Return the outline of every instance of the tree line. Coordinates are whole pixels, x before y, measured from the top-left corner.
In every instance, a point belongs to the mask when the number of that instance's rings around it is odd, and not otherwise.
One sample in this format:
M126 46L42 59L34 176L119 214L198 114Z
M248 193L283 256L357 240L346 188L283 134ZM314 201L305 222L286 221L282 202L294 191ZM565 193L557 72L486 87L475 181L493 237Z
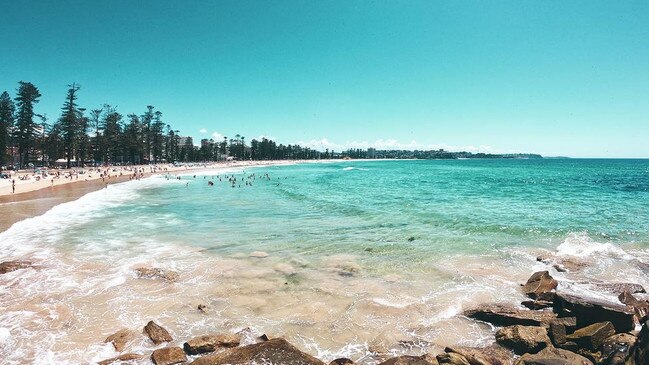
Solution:
M0 96L0 167L15 162L17 168L24 168L32 164L36 165L51 166L57 161L64 160L67 167L75 166L121 164L147 164L165 162L193 162L214 161L232 158L251 160L306 159L334 158L335 152L322 152L297 145L282 145L266 138L254 139L247 145L244 136L237 134L233 139L225 137L219 141L204 139L199 147L195 146L191 138L183 137L169 124L163 121L162 112L149 104L142 113L121 114L113 105L105 104L95 109L88 110L79 106L77 102L80 86L75 83L69 85L59 117L50 123L46 114L39 114L34 110L41 96L39 89L33 83L20 81L14 98L5 90Z

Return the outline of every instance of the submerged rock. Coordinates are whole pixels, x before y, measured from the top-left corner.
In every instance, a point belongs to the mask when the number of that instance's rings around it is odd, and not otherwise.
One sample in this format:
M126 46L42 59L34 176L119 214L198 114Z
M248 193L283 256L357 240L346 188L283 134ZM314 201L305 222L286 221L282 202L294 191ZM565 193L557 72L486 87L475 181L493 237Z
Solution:
M578 329L574 333L567 336L567 340L574 342L580 347L595 351L601 346L605 339L615 334L615 330L611 322L602 322L600 323L596 323L583 328Z
M130 363L134 361L140 360L145 358L145 356L140 354L132 353L126 353L128 354L123 354L116 357L100 361L96 364L101 365L109 365L118 362L121 364L126 364Z
M24 261L19 260L15 261L7 261L0 263L0 274L4 274L10 272L21 269L29 268L32 267L32 262L28 261Z
M261 251L255 251L251 253L250 252L249 257L254 258L266 258L270 255L268 253Z
M144 328L144 331L152 341L155 345L165 342L169 342L173 340L173 338L166 329L160 326L154 322L150 320Z
M555 313L548 311L533 311L525 309L521 309L511 306L499 304L487 304L465 311L464 314L468 317L501 326L521 325L526 326L535 326L548 325L550 321L557 317Z
M548 271L541 271L533 274L528 280L522 289L524 293L531 298L536 299L540 297L544 294L548 293L556 289L559 283L550 275Z
M564 315L568 314L577 318L577 326L582 327L601 322L610 321L615 328L615 332L627 332L634 329L634 311L626 306L621 304L605 301L598 299L583 297L567 294L557 293L554 303L554 311Z
M520 357L515 363L515 365L593 365L593 363L588 359L582 356L567 350L559 349L551 347L548 347L536 354L526 354Z
M246 346L227 349L221 352L204 356L192 362L191 365L223 365L227 364L234 365L239 365L255 363L266 363L290 365L325 365L323 362L299 350L283 339L279 338L275 338L267 341Z
M170 365L182 363L188 360L185 353L180 347L167 347L153 351L151 358L154 364L159 365Z
M546 329L542 327L530 326L524 326L516 325L514 326L504 327L496 332L496 341L500 344L511 349L518 354L531 353L535 353L551 345L551 342Z
M107 337L104 342L107 343L112 343L114 347L117 352L122 352L125 348L128 342L132 341L136 338L136 334L134 331L127 329L122 329Z
M174 282L179 279L179 274L174 271L157 268L139 267L135 269L136 273L139 278L158 279L162 279L167 281Z
M597 289L611 293L619 295L624 292L637 293L646 293L645 289L642 285L634 283L624 283L594 282L589 282L585 284L591 285Z
M219 335L207 335L195 337L184 343L183 347L186 353L191 355L195 355L203 353L214 352L217 348L235 347L239 345L240 341L240 337L236 335L224 334Z

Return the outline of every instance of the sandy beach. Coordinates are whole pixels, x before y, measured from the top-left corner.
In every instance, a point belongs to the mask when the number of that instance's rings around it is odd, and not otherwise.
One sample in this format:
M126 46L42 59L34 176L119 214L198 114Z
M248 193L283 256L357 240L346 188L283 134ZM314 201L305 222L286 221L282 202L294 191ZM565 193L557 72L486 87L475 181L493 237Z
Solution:
M117 166L94 168L49 170L45 177L40 173L22 171L12 175L12 179L0 179L0 232L5 231L13 224L21 220L42 214L56 205L77 199L86 194L109 186L113 184L126 182L138 178L146 178L156 174L175 174L208 170L219 170L228 168L239 167L266 166L296 163L296 161L242 161L238 162L199 163L176 166L171 164L141 165L121 167ZM16 188L12 192L12 180L15 180Z

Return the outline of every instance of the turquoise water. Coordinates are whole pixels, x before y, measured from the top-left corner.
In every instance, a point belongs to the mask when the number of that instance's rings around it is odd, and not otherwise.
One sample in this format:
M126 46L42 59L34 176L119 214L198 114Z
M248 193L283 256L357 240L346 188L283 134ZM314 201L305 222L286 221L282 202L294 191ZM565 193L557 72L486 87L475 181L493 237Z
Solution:
M246 327L256 334L279 335L326 362L344 356L364 365L376 365L386 352L410 354L435 353L450 345L484 346L494 341L494 329L462 318L462 311L479 303L500 302L517 306L525 298L518 288L534 271L547 270L560 281L559 290L617 301L617 294L601 292L589 283L597 280L635 282L649 287L649 160L522 159L518 160L380 161L327 162L221 170L147 179L110 186L54 208L41 216L21 221L0 235L0 260L25 259L36 263L39 269L3 274L0 289L0 332L5 340L0 355L10 363L20 362L75 364L115 357L114 349L102 341L121 327L140 330L152 318L171 330L178 346L190 337L216 332L236 333ZM143 266L175 271L180 276L177 282L138 278L135 269ZM153 345L145 340L131 345L129 352L151 353ZM561 273L552 266L567 259L580 266ZM537 262L538 254L549 255L551 262ZM198 303L207 305L207 313L196 310ZM237 178L233 188L228 179Z
M154 229L163 240L179 241L207 248L220 254L257 250L279 253L286 251L313 254L366 251L398 261L409 261L425 255L456 253L484 253L507 246L533 246L553 248L562 242L570 232L584 232L600 241L643 247L649 246L649 160L592 160L546 159L538 160L378 161L313 164L256 168L232 174L217 174L205 176L183 176L183 183L164 184L140 191L140 198L122 206L113 207L93 224L104 227L124 227L137 223L128 234ZM272 180L258 178L249 186L239 181L233 189L223 175L239 178L253 174L268 174ZM215 186L208 186L207 180L215 180Z

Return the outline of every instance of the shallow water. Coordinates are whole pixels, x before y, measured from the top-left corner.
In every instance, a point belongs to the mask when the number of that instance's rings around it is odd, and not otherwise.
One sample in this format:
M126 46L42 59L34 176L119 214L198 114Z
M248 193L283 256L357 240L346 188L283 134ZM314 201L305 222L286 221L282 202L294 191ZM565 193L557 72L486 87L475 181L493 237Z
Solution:
M493 329L458 316L461 311L477 303L496 301L518 304L523 298L517 288L534 270L547 269L562 280L563 290L591 291L585 280L633 281L649 286L641 261L649 262L649 160L458 160L454 161L385 161L318 163L212 172L167 179L161 176L112 186L56 207L41 216L21 221L0 235L0 260L29 259L40 265L35 269L20 270L0 276L0 357L9 363L88 363L117 355L103 340L120 328L140 329L152 318L170 330L179 345L192 336L213 332L236 332L249 327L252 333L286 337L290 342L326 361L342 355L370 365L386 354L435 352L451 344L482 345L493 340ZM558 273L552 267L536 261L536 255L549 251L560 257L589 262L588 267L573 273ZM180 278L177 283L137 278L133 270L141 265L178 271ZM132 351L149 351L154 347L143 340L131 345ZM249 257L256 250L269 254L266 258ZM197 310L198 303L208 305L206 314ZM227 180L234 175L237 179L234 189Z

